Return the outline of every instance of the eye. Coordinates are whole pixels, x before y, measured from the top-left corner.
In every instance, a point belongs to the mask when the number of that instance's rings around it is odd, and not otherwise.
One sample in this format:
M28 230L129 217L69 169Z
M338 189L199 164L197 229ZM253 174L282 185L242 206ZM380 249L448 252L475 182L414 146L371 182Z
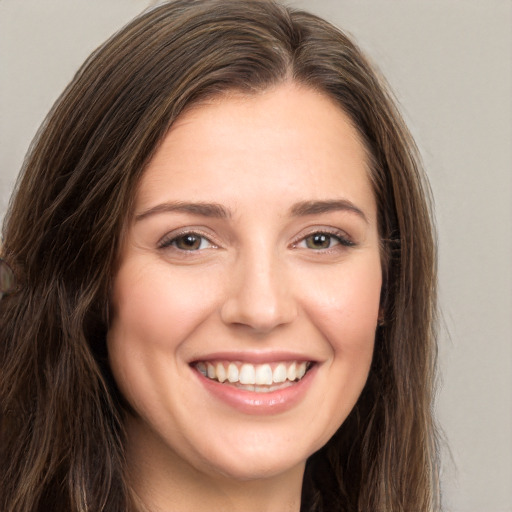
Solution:
M319 250L328 249L334 245L339 244L339 240L338 240L333 236L329 234L325 233L316 233L305 237L304 241L307 248L312 249Z
M335 234L327 232L316 232L307 236L300 241L296 246L319 251L330 249L338 245L349 247L355 245L352 241L340 234Z
M177 236L169 237L164 238L159 245L160 249L169 248L174 248L181 251L186 251L190 252L197 251L213 247L215 247L213 243L205 237L197 233L187 232L188 233L183 233Z

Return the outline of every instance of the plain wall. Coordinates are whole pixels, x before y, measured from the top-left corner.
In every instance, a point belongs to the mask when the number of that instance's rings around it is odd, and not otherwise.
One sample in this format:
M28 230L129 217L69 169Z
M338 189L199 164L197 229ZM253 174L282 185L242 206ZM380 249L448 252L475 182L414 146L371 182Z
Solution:
M441 310L444 318L440 339L441 384L436 409L449 447L443 449L443 491L446 510L454 512L512 512L512 146L512 3L508 0L298 0L287 2L317 12L354 36L388 79L421 150L435 196L439 239ZM6 211L8 199L27 148L46 113L87 55L114 31L153 2L143 0L0 0L0 219Z

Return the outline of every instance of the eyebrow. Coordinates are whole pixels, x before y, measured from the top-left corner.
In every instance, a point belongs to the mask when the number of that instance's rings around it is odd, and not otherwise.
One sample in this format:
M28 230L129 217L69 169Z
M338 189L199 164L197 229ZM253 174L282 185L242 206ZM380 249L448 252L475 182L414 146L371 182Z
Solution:
M198 202L165 202L143 211L135 216L135 222L139 221L156 214L177 212L186 213L213 218L221 218L228 219L232 217L231 211L220 204L216 203ZM348 211L356 214L368 224L368 219L362 210L355 206L351 201L343 199L335 199L337 200L305 201L299 202L293 205L290 210L291 216L298 217L313 215L338 211Z
M337 200L309 201L300 202L293 205L290 211L292 216L305 216L338 211L346 211L354 213L361 217L367 224L369 222L363 211L352 203L351 201L343 199L335 199Z
M167 202L165 203L159 204L140 213L135 216L135 222L139 221L156 214L172 212L179 212L197 215L205 217L220 218L231 218L231 212L221 205L216 203L192 202Z

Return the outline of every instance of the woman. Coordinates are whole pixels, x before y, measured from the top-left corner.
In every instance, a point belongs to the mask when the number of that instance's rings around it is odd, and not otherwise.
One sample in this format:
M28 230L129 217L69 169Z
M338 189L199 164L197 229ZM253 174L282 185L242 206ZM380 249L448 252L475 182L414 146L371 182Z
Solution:
M1 302L1 393L2 473L1 509L8 511L59 510L199 510L206 506L212 510L395 511L438 510L436 443L431 407L435 352L435 259L430 217L414 144L384 88L354 44L327 22L269 1L178 1L159 6L129 24L89 58L50 113L31 151L5 223L3 257L17 278Z

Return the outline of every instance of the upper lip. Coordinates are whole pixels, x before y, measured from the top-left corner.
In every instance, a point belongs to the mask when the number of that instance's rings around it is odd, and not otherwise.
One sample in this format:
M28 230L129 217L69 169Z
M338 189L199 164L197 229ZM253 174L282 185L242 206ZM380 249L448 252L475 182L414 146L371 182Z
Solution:
M195 357L188 363L193 364L201 361L203 362L225 360L226 361L238 361L244 363L261 364L268 363L292 361L303 362L301 361L312 362L317 362L317 359L306 354L288 351L263 351L259 352L251 351L217 351Z

